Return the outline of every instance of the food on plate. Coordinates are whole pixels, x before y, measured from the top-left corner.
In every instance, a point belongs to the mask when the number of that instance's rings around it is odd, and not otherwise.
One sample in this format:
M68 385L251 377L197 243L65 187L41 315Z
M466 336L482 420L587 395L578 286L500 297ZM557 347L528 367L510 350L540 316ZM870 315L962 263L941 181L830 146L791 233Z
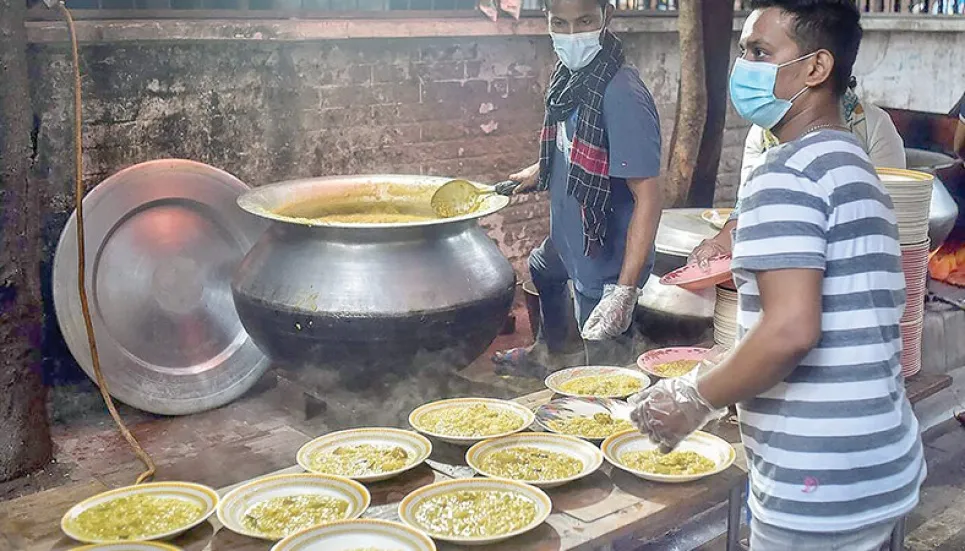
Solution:
M678 377L690 372L700 363L698 360L676 360L656 365L652 368L655 373L663 377Z
M457 437L483 437L508 433L522 428L524 421L520 416L512 412L498 409L484 404L443 407L425 412L417 420L420 429L431 433Z
M607 375L594 375L578 377L560 384L560 389L567 393L582 396L602 397L619 396L627 396L643 389L643 380L632 376L620 374L611 374Z
M398 470L407 466L411 460L405 449L397 446L383 446L368 444L340 446L333 449L321 451L312 455L309 459L309 463L313 471L323 473L349 477L362 476L385 473Z
M502 449L488 455L481 461L480 468L489 475L508 479L526 481L541 481L565 479L579 474L583 469L583 464L580 460L565 454L528 446L520 446Z
M419 503L414 513L416 521L424 531L437 536L466 538L499 536L519 530L533 521L537 513L537 506L531 499L513 492L497 490L463 490L431 497Z
M164 497L158 497L146 494L137 494L118 498L98 504L82 512L70 521L72 528L80 534L92 540L115 541L144 540L188 526L204 516L205 511L202 506L183 499Z
M328 496L316 495L296 495L269 499L255 504L244 513L243 524L246 529L273 538L282 538L302 529L344 519L348 512L350 505L348 501Z
M587 438L606 438L613 434L634 428L629 420L616 418L608 413L597 413L591 416L577 416L549 422L549 428L559 433Z
M620 463L634 470L655 474L668 475L693 475L702 474L712 471L715 466L713 461L693 451L674 451L664 455L658 450L651 450L647 451L630 451L620 455Z

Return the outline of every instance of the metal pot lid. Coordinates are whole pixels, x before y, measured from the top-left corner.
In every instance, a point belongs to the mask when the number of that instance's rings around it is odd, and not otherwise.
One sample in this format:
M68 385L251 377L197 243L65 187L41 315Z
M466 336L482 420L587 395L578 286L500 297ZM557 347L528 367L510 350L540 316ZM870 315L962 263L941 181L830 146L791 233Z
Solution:
M696 291L689 291L674 285L662 285L658 276L651 274L641 291L638 300L638 306L650 310L687 318L713 319L716 297L715 289L713 287Z
M932 173L936 170L953 165L957 161L954 157L938 152L915 148L905 148L906 162L908 169L917 170Z
M663 209L655 240L656 251L664 254L687 257L700 242L717 234L718 230L700 217L706 208L683 208L681 209Z
M109 177L84 198L86 242L87 289L102 368L112 395L126 404L152 413L178 415L198 412L224 405L247 391L266 370L270 362L249 339L234 308L230 284L235 269L268 224L238 208L236 199L250 188L230 174L210 166L188 160L159 160L132 166ZM89 377L94 378L77 286L76 211L61 234L53 266L53 299L59 325L70 350Z

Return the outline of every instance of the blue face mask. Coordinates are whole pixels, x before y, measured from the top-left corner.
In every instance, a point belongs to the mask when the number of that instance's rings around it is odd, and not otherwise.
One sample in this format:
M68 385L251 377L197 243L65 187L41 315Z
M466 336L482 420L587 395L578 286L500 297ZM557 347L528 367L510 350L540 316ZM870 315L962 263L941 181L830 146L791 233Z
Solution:
M581 33L569 34L550 32L554 49L563 65L571 71L578 71L586 67L597 55L602 49L601 38L603 31L602 26L599 30ZM605 10L602 18L605 22Z
M779 69L814 56L816 52L779 65L765 62L752 62L742 58L738 58L733 68L729 83L730 94L733 105L741 117L763 128L770 130L781 121L791 108L794 101L808 90L807 86L788 100L777 98L774 92Z

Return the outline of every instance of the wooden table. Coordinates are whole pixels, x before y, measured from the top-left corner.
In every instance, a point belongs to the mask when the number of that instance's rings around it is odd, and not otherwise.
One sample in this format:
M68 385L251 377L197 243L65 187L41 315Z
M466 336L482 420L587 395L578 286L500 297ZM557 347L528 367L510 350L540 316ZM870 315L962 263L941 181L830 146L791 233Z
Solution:
M685 484L658 484L645 481L605 464L597 473L581 481L547 491L553 502L553 510L548 520L536 530L503 543L482 548L491 551L567 551L635 548L635 543L661 536L697 514L730 498L732 520L736 520L733 540L735 545L742 494L746 479L742 446L736 446L739 455L735 465L722 473L703 480ZM373 503L363 517L398 520L397 507L403 497L418 488L437 481L471 477L475 474L464 462L465 449L434 441L434 451L428 463L395 479L369 485ZM172 542L186 551L268 551L272 544L237 535L223 528L215 517L209 522ZM30 551L66 551L75 547L75 543L59 535L59 528L51 525L26 549ZM534 409L552 398L552 391L542 391L516 400ZM724 421L714 432L729 442L737 442L737 425ZM455 551L463 547L440 543L439 551ZM297 466L273 474L303 472ZM223 495L235 486L218 490Z

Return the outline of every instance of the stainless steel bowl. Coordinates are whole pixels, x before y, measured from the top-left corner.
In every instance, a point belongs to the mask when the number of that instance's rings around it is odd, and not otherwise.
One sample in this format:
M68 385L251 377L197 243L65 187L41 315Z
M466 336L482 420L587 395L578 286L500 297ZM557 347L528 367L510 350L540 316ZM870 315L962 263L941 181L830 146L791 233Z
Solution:
M938 171L952 166L957 161L952 157L939 153L920 149L906 148L906 161L909 169L928 173L934 175L933 186L929 215L929 228L928 232L931 243L931 251L937 250L943 244L954 228L958 215L958 206L938 175Z

